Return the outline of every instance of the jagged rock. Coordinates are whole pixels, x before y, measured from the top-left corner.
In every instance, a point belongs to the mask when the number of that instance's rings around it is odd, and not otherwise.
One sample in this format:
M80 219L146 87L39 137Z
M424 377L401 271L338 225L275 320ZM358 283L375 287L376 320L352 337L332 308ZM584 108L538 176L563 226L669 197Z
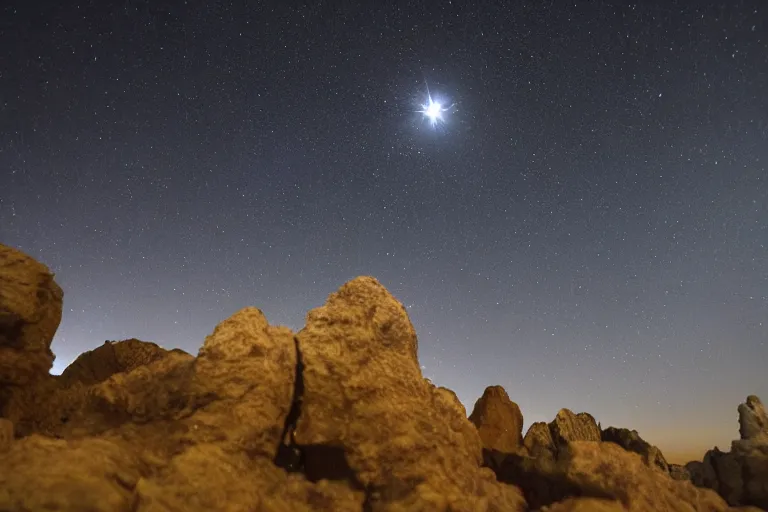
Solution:
M738 409L740 428L740 436L742 440L746 440L763 436L768 436L768 413L759 398L754 395L749 395L745 403L739 405Z
M609 427L601 432L601 438L603 442L612 442L620 446L626 450L638 453L646 464L650 467L665 473L669 473L669 466L660 450L656 447L648 443L641 438L636 430L631 430L624 428Z
M489 386L485 390L481 398L477 400L469 419L477 429L483 444L483 453L484 465L495 471L499 468L504 458L509 454L524 449L522 445L522 437L523 417L518 405L510 400L505 390L500 386Z
M669 464L669 471L670 477L676 480L691 480L691 475L688 469L684 466L677 464Z
M575 414L568 409L561 409L557 414L554 420L548 425L554 442L557 447L573 441L601 441L601 432L594 418L589 414L584 412Z
M517 451L522 445L523 416L518 405L510 399L503 387L499 386L489 386L485 390L481 398L477 400L469 420L477 427L484 449L505 453L511 453Z
M718 486L717 475L714 470L709 459L705 457L705 461L692 461L686 464L685 468L689 473L691 482L698 487L707 488L717 490Z
M372 510L405 510L464 511L523 510L524 502L516 488L498 484L489 469L480 469L482 444L476 429L460 411L452 396L442 392L422 377L417 359L417 338L404 307L373 278L361 277L348 282L329 298L324 306L310 311L305 328L298 333L297 338L303 369L303 389L300 412L293 439L302 450L306 473L311 480L326 478L349 481L351 486L369 489L368 503Z
M692 482L697 486L716 490L732 506L750 505L768 509L768 433L765 429L766 421L765 408L756 396L750 395L745 402L738 407L741 439L733 441L729 452L724 452L716 448L707 452L702 462L695 461L687 464L686 468L690 473Z
M53 279L53 275L46 266L17 250L0 244L0 387L11 385L25 385L47 376L54 359L50 346L56 330L61 320L63 292Z
M529 428L523 440L523 445L530 456L538 458L543 458L554 459L556 454L556 447L548 424L544 422L535 422Z
M166 356L169 352L156 344L135 339L130 339L116 342L107 341L101 346L93 350L85 352L79 356L64 370L59 378L60 384L64 386L77 382L86 385L90 385L102 382L116 373L127 372ZM170 352L186 353L177 348Z

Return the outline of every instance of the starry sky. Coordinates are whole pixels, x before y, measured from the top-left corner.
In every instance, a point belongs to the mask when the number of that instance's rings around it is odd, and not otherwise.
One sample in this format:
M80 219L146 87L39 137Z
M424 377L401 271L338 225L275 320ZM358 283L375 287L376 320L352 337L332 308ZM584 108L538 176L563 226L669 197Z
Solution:
M750 394L768 396L768 7L762 2L589 2L240 2L98 1L64 3L10 1L0 6L0 240L48 264L65 292L63 321L53 343L57 374L81 352L111 340L135 337L195 353L216 324L244 306L260 306L271 323L301 329L306 312L355 275L375 275L407 308L418 335L423 375L455 391L469 410L487 385L502 384L530 422L551 420L561 406L592 413L603 424L634 428L670 456L694 458L716 444L725 449L738 434L736 406ZM428 102L427 91L445 110L434 127L421 111Z

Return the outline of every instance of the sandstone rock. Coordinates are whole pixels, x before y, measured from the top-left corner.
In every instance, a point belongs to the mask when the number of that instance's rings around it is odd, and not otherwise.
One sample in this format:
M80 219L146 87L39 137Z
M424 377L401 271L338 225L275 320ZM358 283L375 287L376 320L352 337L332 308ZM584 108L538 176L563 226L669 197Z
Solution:
M717 448L707 452L702 462L690 462L686 466L691 476L691 481L697 486L716 490L732 506L749 505L768 509L768 433L765 429L766 421L765 408L756 396L750 395L745 402L738 407L741 439L733 441L730 452L723 452Z
M728 510L727 504L713 491L697 488L688 482L676 481L663 474L648 467L639 455L624 450L614 443L595 443L576 441L568 444L559 464L566 480L579 487L584 496L593 496L613 499L619 501L630 511L649 511L654 510L677 511L713 511Z
M749 395L745 403L739 405L738 409L740 428L740 436L742 440L745 440L768 435L768 413L759 398L754 395Z
M294 443L301 448L305 473L313 481L325 478L348 481L351 486L369 489L368 503L372 510L479 511L523 509L524 503L516 488L498 484L489 470L480 468L482 445L477 431L448 396L422 378L417 358L417 338L404 307L373 278L363 277L350 281L329 297L325 305L309 312L306 325L297 336L302 365L303 387L300 412L293 437Z
M626 450L638 453L646 464L650 467L665 473L669 473L669 467L661 451L656 447L649 444L640 437L637 431L623 428L608 427L602 431L601 438L603 442L611 442L620 446Z
M56 330L61 320L63 292L53 279L53 275L47 267L19 251L0 244L0 389L5 385L25 385L47 376L54 359L50 346Z
M637 453L627 451L614 443L581 441L572 441L561 446L555 461L515 455L508 457L499 475L501 481L515 483L521 487L528 503L531 508L545 507L574 496L612 500L620 503L624 510L637 511L728 511L728 506L714 491L696 488L689 482L676 481L665 474L649 467ZM600 505L611 506L605 502Z
M529 455L533 457L554 459L556 454L556 447L551 432L547 423L543 422L535 422L529 428L523 440L523 444Z
M500 386L491 386L486 388L481 398L477 400L469 420L477 427L484 449L505 453L511 453L517 451L522 445L523 416L517 404L511 401L505 390Z
M687 468L684 466L676 464L669 464L669 471L670 477L676 480L691 480L691 475Z
M601 432L594 418L589 414L584 412L575 414L568 409L561 409L558 413L553 421L549 424L549 429L552 435L553 440L556 446L560 446L573 441L601 441Z
M85 352L79 356L64 370L59 378L60 384L64 386L78 382L85 385L90 385L102 382L116 373L127 372L150 363L167 355L169 351L160 347L154 343L133 339L116 342L107 341L101 346L93 350ZM185 353L176 349L171 352Z
M25 511L54 510L64 512L92 511L97 512L126 512L134 510L134 488L140 477L139 462L129 447L99 439L88 439L76 441L66 441L34 435L16 441L8 452L4 454L0 468L0 511Z

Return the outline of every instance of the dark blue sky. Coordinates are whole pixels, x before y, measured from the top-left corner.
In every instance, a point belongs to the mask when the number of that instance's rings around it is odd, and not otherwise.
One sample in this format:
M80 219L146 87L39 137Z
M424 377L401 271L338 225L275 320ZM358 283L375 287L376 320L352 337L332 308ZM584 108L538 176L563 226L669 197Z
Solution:
M64 5L13 1L0 7L0 242L22 249L51 267L65 291L64 319L54 343L58 372L81 352L109 340L135 337L194 352L217 323L247 304L262 308L271 322L301 329L305 313L354 275L375 275L407 308L418 333L424 375L454 390L469 409L487 385L502 384L522 409L527 422L551 419L561 406L591 412L601 423L633 428L669 453L700 451L738 436L735 407L749 394L768 395L768 8L758 1L693 7L691 2L482 2L381 3L271 2L155 2L127 0ZM434 97L455 105L435 131L417 111L425 100L425 78Z

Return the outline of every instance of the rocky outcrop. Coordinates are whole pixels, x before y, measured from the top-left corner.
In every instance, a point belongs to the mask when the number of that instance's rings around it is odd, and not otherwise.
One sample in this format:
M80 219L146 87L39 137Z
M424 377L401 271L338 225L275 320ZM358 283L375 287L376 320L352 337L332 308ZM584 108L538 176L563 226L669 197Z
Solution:
M62 373L59 378L61 386L66 386L78 383L89 385L100 383L117 373L128 372L151 363L167 355L169 351L155 344L135 339L130 339L122 341L107 341L101 346L78 356ZM177 348L171 352L185 353Z
M768 419L765 408L757 396L750 395L745 402L738 407L741 439L733 441L730 452L723 452L716 447L705 454L703 461L689 462L686 467L692 482L697 486L716 490L732 506L749 505L760 507L768 510Z
M523 506L523 499L515 488L498 484L490 470L481 469L482 449L480 438L454 394L441 390L422 378L417 358L417 337L404 308L372 277L353 279L331 295L324 306L309 312L305 328L296 335L302 364L303 387L293 441L302 454L303 470L311 480L329 479L346 481L351 487L365 489L368 506L376 510L515 510Z
M343 285L323 306L308 313L306 325L297 335L284 327L270 325L260 309L244 308L219 324L194 356L137 340L109 343L81 356L60 377L28 372L33 366L21 361L18 369L6 363L6 375L28 375L3 385L6 399L0 406L0 510L12 512L34 510L81 511L213 511L518 512L545 505L554 511L605 510L728 510L725 502L712 491L676 481L644 464L640 456L599 440L599 429L591 416L563 410L551 424L534 424L521 442L522 414L501 388L489 388L469 419L456 394L423 378L417 360L417 337L404 308L374 278L362 277ZM505 454L495 472L483 466L483 444Z
M759 398L754 395L749 395L745 403L739 405L738 409L740 429L740 440L758 440L768 442L768 413Z
M53 279L53 275L47 267L19 251L0 244L0 393L5 385L27 385L48 375L54 359L50 346L56 330L61 320L63 292Z
M469 419L476 427L483 445L483 454L484 464L493 470L497 470L501 462L508 454L515 453L523 449L522 440L523 417L518 405L511 400L504 389L500 386L489 386L485 390L481 398L477 400Z
M601 432L601 438L603 442L611 442L616 444L629 451L639 454L644 462L650 467L665 473L671 472L669 466L660 450L656 447L648 443L641 438L636 430L631 430L624 428L609 427Z
M691 480L691 474L685 466L677 464L669 464L669 471L670 477L676 480Z
M549 429L555 446L562 446L574 441L601 441L601 433L600 428L594 418L590 414L583 412L575 414L568 409L561 409L557 414L554 420L549 424Z

